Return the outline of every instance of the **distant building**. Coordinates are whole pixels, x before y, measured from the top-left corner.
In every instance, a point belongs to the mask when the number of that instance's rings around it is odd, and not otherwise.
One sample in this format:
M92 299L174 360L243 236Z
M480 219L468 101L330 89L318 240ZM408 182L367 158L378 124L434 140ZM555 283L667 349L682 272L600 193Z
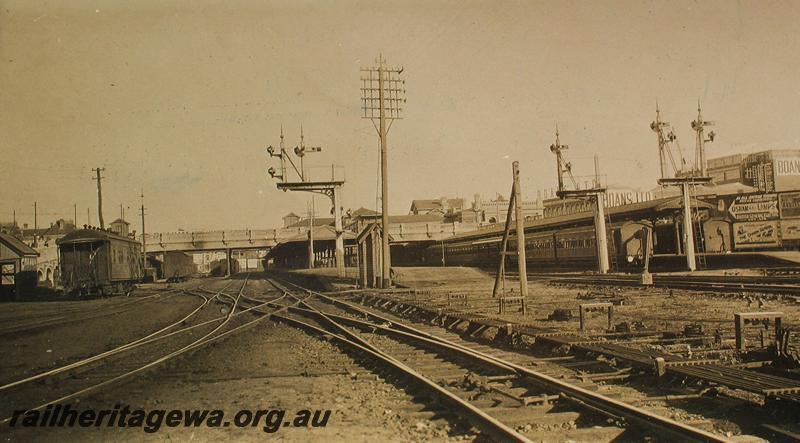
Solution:
M464 209L464 199L458 198L453 198L441 197L438 199L423 199L413 200L408 214L418 215L429 214L438 214L442 216L459 212Z
M800 189L800 150L794 149L792 150L768 150L747 154L736 154L709 159L706 164L707 175L711 177L713 182L718 185L733 183L740 183L754 188L762 192L776 192ZM697 170L690 170L675 175L679 177L685 177L697 174Z
M58 286L60 277L59 255L56 240L76 230L76 226L72 220L60 219L51 223L49 227L44 228L28 229L27 225L23 225L23 229L19 230L21 239L29 246L31 246L39 255L36 266L38 279L41 285L46 286Z
M209 274L214 263L227 258L226 251L208 251L206 252L201 252L192 254L193 261L196 266L197 272L201 274Z
M412 226L430 224L440 224L445 222L445 218L438 212L426 214L389 215L389 222L390 226ZM359 210L352 211L345 225L345 229L358 234L363 228L371 223L382 223L382 217L381 213L362 208L357 209Z
M129 231L130 223L121 219L117 219L110 223L110 231L118 235L125 237L129 237Z
M292 212L283 217L283 227L285 228L295 224L300 220L300 216Z
M20 231L19 227L16 222L0 222L0 233L3 233L15 235L19 235Z
M504 223L508 212L509 200L501 195L497 195L496 199L485 201L481 195L475 193L471 211L474 215L478 223ZM533 201L522 201L522 207L523 215L526 220L532 220L542 218L543 214L543 207L538 199ZM467 216L472 218L472 213Z

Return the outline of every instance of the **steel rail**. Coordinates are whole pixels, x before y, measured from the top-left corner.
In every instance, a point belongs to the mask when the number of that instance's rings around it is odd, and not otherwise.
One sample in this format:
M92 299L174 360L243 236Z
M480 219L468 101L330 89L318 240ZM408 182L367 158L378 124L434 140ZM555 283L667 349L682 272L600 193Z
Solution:
M345 328L340 329L345 335L339 334L293 318L281 315L272 315L277 319L305 330L309 330L346 345L390 366L409 378L433 391L445 401L473 418L473 422L487 434L501 441L530 443L532 441L485 412L442 387L413 369L371 345L365 346L359 337Z
M196 308L180 319L153 332L145 336L119 346L96 355L56 368L12 382L0 386L1 391L37 380L62 373L106 358L119 353L133 349L141 345L153 342L152 338L176 326L181 324L192 317L209 304L214 297L210 299L202 295L186 291L188 293L202 298L203 302Z
M728 442L729 440L711 433L673 420L648 411L579 387L547 375L499 358L427 333L384 317L376 316L388 322L389 326L377 324L342 316L335 316L341 320L355 324L359 323L370 328L396 334L403 334L409 338L415 337L428 343L438 343L448 349L457 350L464 356L468 358L476 358L482 361L491 361L500 369L512 369L517 375L527 377L541 385L549 387L614 416L622 416L646 429L655 427L668 432L683 439L689 438L695 441ZM291 285L324 299L331 298L318 292L309 290L293 283L287 282ZM338 301L354 309L358 309L365 315L375 315L348 303ZM402 327L402 331L391 327ZM326 314L332 320L334 315Z
M67 401L127 378L156 366L192 350L254 325L258 322L270 317L274 313L280 312L288 308L288 306L282 307L277 309L272 313L257 318L212 337L209 337L226 324L231 318L258 308L269 305L275 301L271 300L235 313L233 308L225 317L225 320L213 330L187 345L135 369L131 370L107 380L53 400L48 401L35 407L27 409L26 411L42 410L48 405ZM9 417L0 420L0 424L4 424L10 421L13 417ZM184 330L171 332L170 335L200 326L196 325ZM156 337L153 341L165 338L164 336ZM247 282L247 277L242 285L242 291ZM285 297L285 294L277 298L278 299Z
M112 307L99 307L89 310L82 310L79 308L75 308L67 310L62 310L56 313L40 314L31 315L24 318L16 318L17 322L2 321L6 324L4 328L0 330L0 336L22 333L53 326L57 326L75 322L124 313L136 308L146 301L153 302L160 294L136 297L136 298ZM79 314L72 316L68 314Z
M671 277L664 277L654 276L653 283L654 287L717 292L723 291L728 292L746 292L793 295L800 295L800 285L779 283L773 284L766 282L730 282L707 280L696 280L691 278ZM549 282L565 284L578 284L637 287L642 285L637 278L617 277L607 277L599 278L595 276L589 277L573 276L569 277L542 277Z

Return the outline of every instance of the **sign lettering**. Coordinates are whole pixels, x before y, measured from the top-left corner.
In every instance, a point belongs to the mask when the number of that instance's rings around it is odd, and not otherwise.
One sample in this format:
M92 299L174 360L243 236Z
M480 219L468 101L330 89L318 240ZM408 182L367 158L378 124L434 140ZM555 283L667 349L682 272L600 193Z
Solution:
M760 221L777 219L779 216L777 194L755 194L753 195L747 195L737 196L730 206L729 212L735 221Z

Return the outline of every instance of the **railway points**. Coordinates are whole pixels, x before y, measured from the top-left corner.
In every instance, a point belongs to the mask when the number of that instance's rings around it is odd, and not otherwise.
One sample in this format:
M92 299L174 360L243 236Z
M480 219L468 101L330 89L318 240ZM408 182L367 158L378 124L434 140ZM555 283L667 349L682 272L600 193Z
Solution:
M2 78L11 92L0 99L13 113L3 120L0 201L0 439L7 441L248 441L557 442L723 442L800 441L800 148L793 118L800 112L793 67L799 10L780 3L760 8L745 4L583 4L579 11L551 2L505 2L490 14L477 2L402 5L320 4L297 8L274 2L247 6L227 1L188 15L169 1L149 6L49 7L46 15L18 1L0 12ZM98 416L92 424L54 424L64 405ZM130 426L101 419L132 407L148 418L145 426ZM194 424L169 417L209 410L219 421ZM145 17L158 17L169 26L154 26ZM327 197L308 202L308 191Z
M793 373L770 369L771 358L763 354L754 361L730 359L735 354L733 313L728 320L712 320L702 328L686 327L682 333L665 330L622 330L594 329L588 333L581 333L579 324L565 329L563 323L553 322L550 328L542 327L546 322L540 320L543 306L549 309L553 304L538 300L529 302L535 313L531 316L516 314L498 315L496 303L476 295L491 290L489 275L484 279L482 285L470 284L466 290L454 279L445 282L424 280L430 272L420 268L423 279L414 281L411 270L398 278L415 288L388 292L375 290L339 292L337 300L346 297L352 303L362 303L380 314L369 320L394 325L398 318L409 320L455 334L462 339L482 341L485 348L503 347L509 343L520 344L538 352L569 351L568 363L587 370L580 379L606 382L635 380L643 386L674 387L697 383L700 389L671 395L705 397L709 386L722 404L728 401L741 401L763 414L774 414L777 410L789 424L798 413L796 393L800 390L800 377ZM795 431L787 424L749 427L746 418L736 434L746 429L767 439ZM591 373L604 362L612 362L598 373ZM712 324L719 329L713 333L707 328ZM714 413L716 424L722 414L718 411ZM634 306L638 301L624 294ZM327 287L342 285L334 280ZM630 308L620 307L624 317L629 317L624 312ZM663 372L659 372L659 363L663 359ZM472 275L464 272L456 272L452 275ZM711 305L717 297L708 297ZM716 401L704 398L711 405ZM303 273L307 282L309 273ZM544 359L553 358L548 353ZM357 318L365 318L362 312ZM637 400L633 404L647 401ZM741 306L744 300L735 304ZM636 323L627 321L620 324Z

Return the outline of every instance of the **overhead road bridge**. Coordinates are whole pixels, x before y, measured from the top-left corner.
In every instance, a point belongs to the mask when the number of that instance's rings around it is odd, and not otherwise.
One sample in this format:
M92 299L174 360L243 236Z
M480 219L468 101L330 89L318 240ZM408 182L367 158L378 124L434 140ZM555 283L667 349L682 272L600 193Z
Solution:
M295 227L297 228L228 230L190 232L184 231L160 233L150 233L145 235L145 243L148 252L165 252L169 251L198 252L228 250L269 249L280 243L307 231L307 227Z
M254 250L261 250L268 251L277 245L306 232L307 227L296 227L292 228L201 231L192 232L184 231L146 234L144 238L147 254L156 254L177 251L192 253L219 251L226 251L228 273L230 274L233 251Z

